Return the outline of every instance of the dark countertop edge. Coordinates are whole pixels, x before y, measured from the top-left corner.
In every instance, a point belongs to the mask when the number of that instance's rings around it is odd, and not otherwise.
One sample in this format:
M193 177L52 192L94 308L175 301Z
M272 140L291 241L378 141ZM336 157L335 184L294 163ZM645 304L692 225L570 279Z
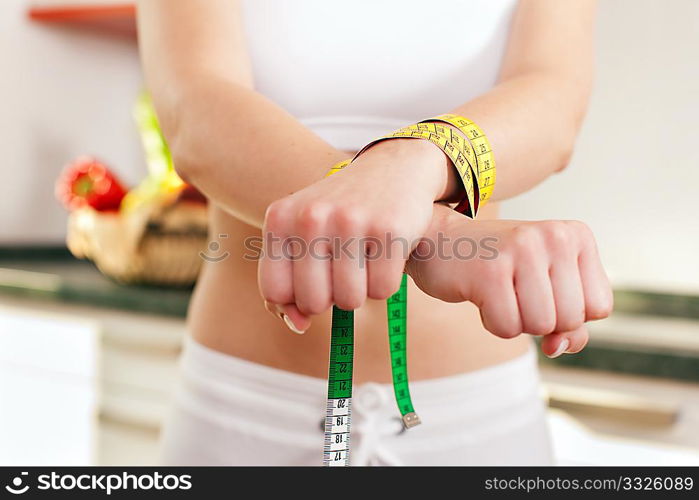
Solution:
M17 260L28 261L53 261L58 260L63 261L75 259L68 249L68 248L62 245L52 245L0 245L0 262Z
M43 302L63 303L86 306L94 306L119 311L160 315L185 319L187 314L189 300L158 300L162 290L155 289L151 290L138 288L138 293L124 293L116 297L111 293L92 290L85 291L63 286L55 290L44 290L15 286L0 285L0 294L5 294L15 297L20 297Z
M632 314L659 317L669 317L691 319L699 319L699 295L679 294L633 289L619 288L614 290L615 311Z
M579 353L575 354L565 354L555 359L551 359L540 353L539 358L543 366L568 367L638 375L699 383L699 357L674 352L654 351L635 348L631 349L623 346L599 345L592 343Z

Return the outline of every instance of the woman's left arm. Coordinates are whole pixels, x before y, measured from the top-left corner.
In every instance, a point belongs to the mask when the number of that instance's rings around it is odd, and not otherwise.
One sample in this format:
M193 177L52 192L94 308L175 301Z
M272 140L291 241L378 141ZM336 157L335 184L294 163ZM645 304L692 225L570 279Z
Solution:
M520 0L513 22L498 84L492 90L457 108L453 112L471 119L485 131L491 144L497 165L497 180L492 199L497 200L512 197L528 190L552 174L566 167L570 159L578 132L585 114L592 83L593 67L595 0Z
M473 120L488 134L497 164L497 181L493 194L495 200L511 197L529 189L567 164L585 110L591 83L594 0L521 0L515 16L499 82L494 89L452 111ZM431 216L433 200L456 200L464 195L455 168L449 168L445 156L431 144L405 139L380 142L358 157L350 168L274 202L267 210L263 232L271 240L280 235L302 235L308 241L379 241L388 243L395 236L412 243L411 250L426 230ZM291 263L284 259L260 259L259 283L262 296L291 318L300 330L306 330L311 315L320 313L334 303L345 309L356 309L367 297L383 300L397 290L408 254L394 250L364 265L364 252L356 243L350 257L320 262L307 256ZM413 202L397 215L393 208L405 198Z

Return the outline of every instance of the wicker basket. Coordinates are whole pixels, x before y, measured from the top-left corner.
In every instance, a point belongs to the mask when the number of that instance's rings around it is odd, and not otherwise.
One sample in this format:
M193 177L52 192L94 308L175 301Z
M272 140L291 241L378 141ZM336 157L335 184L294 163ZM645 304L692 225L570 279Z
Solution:
M175 286L187 286L195 282L202 263L200 252L205 249L207 241L207 210L205 204L180 201L172 205L163 207L149 206L126 215L114 212L100 212L87 208L74 211L69 215L67 237L68 247L75 257L91 259L102 273L122 283L142 283Z

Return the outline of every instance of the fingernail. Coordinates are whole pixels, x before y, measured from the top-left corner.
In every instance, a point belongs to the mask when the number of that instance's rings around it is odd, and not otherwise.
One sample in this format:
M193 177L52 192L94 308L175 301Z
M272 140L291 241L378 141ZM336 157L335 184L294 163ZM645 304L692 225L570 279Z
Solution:
M559 345L555 352L548 356L548 357L553 359L558 357L562 354L569 348L570 344L569 340L567 339L563 339Z
M271 314L275 316L278 316L278 314L276 310L272 304L266 301L265 300L264 305L265 309Z
M297 328L296 326L289 317L289 316L283 313L281 313L281 317L289 329L295 333L299 334L303 334L306 332Z

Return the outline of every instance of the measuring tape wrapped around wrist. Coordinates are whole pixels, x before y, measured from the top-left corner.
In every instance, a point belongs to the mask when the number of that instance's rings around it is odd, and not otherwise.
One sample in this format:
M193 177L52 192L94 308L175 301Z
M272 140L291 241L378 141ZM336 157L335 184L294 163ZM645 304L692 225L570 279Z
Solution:
M458 172L465 190L465 197L456 205L455 210L474 219L480 207L485 204L492 194L495 181L495 163L490 145L483 131L472 121L454 114L443 114L400 129L383 137L373 140L361 149L351 161L379 142L392 139L405 138L413 138L426 140L434 144L444 152ZM332 168L331 174L347 165L346 161ZM450 127L458 129L463 135Z
M480 207L486 203L492 194L496 179L495 161L490 144L484 132L472 121L460 116L452 114L444 114L421 122L421 124L432 122L442 122L458 128L466 137L470 143L471 148L465 147L464 154L469 165L476 178L475 190L479 193L475 196L472 214L468 213L468 208L464 205L468 201L465 197L454 209L459 212L475 218ZM451 160L460 174L463 182L465 183L460 162Z
M495 180L495 165L490 146L484 133L471 121L457 115L441 115L407 127L373 141L359 151L354 158L340 162L331 168L327 176L337 173L377 142L399 138L412 138L429 140L443 151L458 171L466 193L455 209L470 217L475 217L479 209L488 199L492 193ZM349 464L354 338L354 313L333 306L327 400L325 422L324 464L345 466ZM420 420L415 411L410 396L407 369L407 275L404 274L398 291L387 300L388 331L394 392L405 429L419 424ZM447 125L451 125L461 131L462 135Z

